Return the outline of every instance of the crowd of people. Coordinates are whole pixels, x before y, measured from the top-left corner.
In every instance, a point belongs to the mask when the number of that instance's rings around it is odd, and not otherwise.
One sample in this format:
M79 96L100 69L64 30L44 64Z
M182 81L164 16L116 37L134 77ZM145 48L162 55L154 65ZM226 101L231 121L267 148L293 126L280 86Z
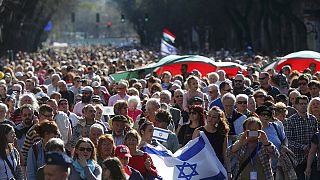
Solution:
M198 69L189 70L187 64L181 65L181 74L173 75L167 71L158 76L142 74L137 78L115 82L110 75L118 72L143 66L156 60L157 55L150 51L114 49L108 47L70 48L41 50L36 53L17 53L14 60L3 59L1 63L0 86L0 179L48 179L105 179L112 180L131 179L135 180L165 178L166 174L159 174L149 154L144 151L144 145L163 146L173 153L200 135L200 131L204 132L221 163L225 166L228 175L227 179L317 179L320 174L320 136L319 132L320 114L320 73L311 68L301 72L293 70L288 64L278 72L272 69L266 72L259 70L269 59L259 56L244 59L226 58L221 61L231 61L247 65L247 73L239 72L235 77L229 77L223 69L203 76ZM158 141L153 138L154 128L161 128L170 132L166 141ZM113 112L104 113L107 105Z

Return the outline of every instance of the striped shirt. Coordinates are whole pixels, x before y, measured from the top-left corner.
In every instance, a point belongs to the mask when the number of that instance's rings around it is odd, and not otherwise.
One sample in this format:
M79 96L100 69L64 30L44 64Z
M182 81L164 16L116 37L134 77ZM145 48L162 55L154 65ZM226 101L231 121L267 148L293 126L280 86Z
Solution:
M35 130L35 127L38 125L36 124L32 126L26 134L25 140L23 146L21 150L21 153L23 157L25 160L26 163L27 161L27 157L29 149L31 148L35 141L36 142L41 140L41 139ZM26 166L26 164L25 164L21 166Z

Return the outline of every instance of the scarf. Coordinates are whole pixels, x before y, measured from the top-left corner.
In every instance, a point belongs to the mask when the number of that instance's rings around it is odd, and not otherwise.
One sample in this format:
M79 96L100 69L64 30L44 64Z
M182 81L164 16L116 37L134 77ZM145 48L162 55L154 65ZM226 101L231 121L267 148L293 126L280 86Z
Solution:
M86 175L85 174L84 169L80 164L78 160L74 160L72 164L77 172L80 174L81 179L86 179ZM93 172L95 168L95 164L94 163L90 158L87 162L87 166L88 166L91 172Z

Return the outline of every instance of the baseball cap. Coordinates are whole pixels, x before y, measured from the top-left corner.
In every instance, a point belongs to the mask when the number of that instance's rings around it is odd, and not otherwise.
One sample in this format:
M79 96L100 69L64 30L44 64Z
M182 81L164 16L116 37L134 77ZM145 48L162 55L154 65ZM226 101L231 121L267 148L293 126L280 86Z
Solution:
M70 167L72 163L72 159L70 157L63 153L53 152L49 152L47 153L46 153L45 157L45 161L47 165L56 165L66 167Z
M203 103L203 99L202 98L198 96L196 96L192 97L190 100L189 98L188 104L191 105L196 102L201 103Z
M98 95L94 95L91 97L91 101L100 101L101 103L101 99Z
M115 150L115 155L118 157L122 158L127 157L131 158L132 157L130 153L130 151L128 147L124 145L118 145Z
M93 88L89 86L85 86L81 91L82 92L91 92L92 93L93 92Z

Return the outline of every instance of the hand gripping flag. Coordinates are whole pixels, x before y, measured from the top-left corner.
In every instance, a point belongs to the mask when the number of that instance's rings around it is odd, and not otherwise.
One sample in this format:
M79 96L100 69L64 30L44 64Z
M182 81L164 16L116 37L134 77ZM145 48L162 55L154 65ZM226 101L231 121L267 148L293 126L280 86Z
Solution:
M149 153L158 171L158 174L165 180L173 180L171 179L180 180L220 180L227 179L227 173L225 169L217 157L214 150L206 136L203 132L200 132L200 136L197 138L187 143L184 147L180 148L177 152L173 154L163 146L159 145L156 147L149 145L144 147L145 152Z

